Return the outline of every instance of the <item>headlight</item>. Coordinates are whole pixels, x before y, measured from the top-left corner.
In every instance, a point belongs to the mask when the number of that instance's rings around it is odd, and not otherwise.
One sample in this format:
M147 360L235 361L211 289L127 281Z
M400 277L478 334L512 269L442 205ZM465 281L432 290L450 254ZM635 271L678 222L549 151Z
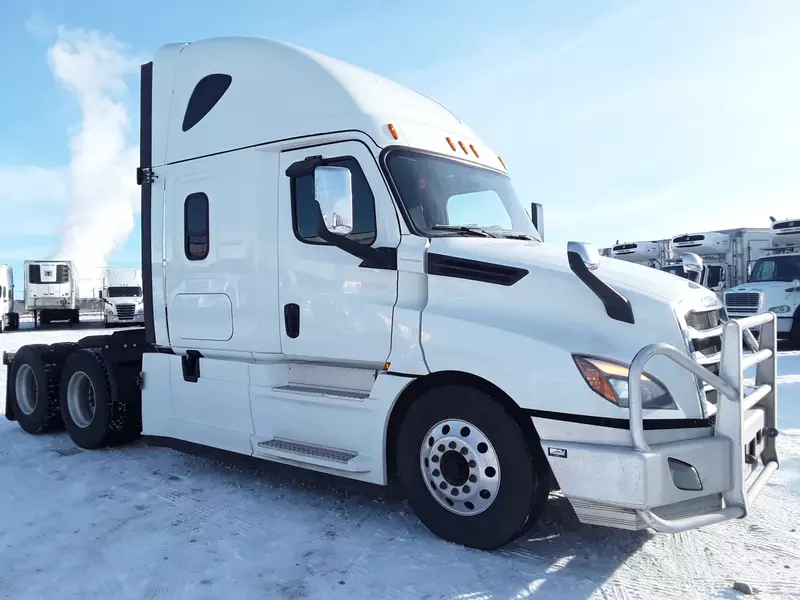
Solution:
M791 310L790 306L786 305L780 305L778 306L772 307L768 309L768 312L773 312L777 314L781 314L790 312Z
M114 315L114 308L110 306L106 306L105 311L106 314Z
M625 365L605 359L576 355L572 355L577 367L590 388L608 401L625 408L629 406L628 383L629 368ZM641 384L643 409L678 409L666 388L658 380L647 374L643 374L640 380Z

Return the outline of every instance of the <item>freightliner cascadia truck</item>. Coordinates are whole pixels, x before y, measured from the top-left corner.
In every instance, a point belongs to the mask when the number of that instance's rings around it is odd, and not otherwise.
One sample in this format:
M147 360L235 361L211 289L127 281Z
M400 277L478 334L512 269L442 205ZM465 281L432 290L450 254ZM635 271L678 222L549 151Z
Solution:
M356 67L301 48L262 39L224 38L164 46L141 70L141 154L137 177L141 186L144 327L84 338L76 344L30 345L4 357L9 370L7 416L32 434L63 426L77 445L89 449L144 438L147 442L190 450L207 448L384 485L397 480L418 517L436 536L483 550L508 544L536 524L553 489L561 489L582 522L621 528L679 532L745 516L777 466L775 317L770 313L728 322L720 320L716 295L692 282L654 269L605 258L590 244L552 245L540 239L541 210L518 198L502 160L459 118L434 100ZM744 388L743 372L755 366L755 388Z

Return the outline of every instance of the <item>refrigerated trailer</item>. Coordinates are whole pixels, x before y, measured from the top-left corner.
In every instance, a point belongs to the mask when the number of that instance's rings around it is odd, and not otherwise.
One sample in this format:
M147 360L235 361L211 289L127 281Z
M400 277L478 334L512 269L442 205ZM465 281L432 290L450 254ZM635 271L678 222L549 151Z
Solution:
M662 268L672 256L668 239L647 241L616 243L610 250L610 257L654 268Z
M749 270L749 279L726 292L724 296L725 307L729 317L737 320L755 315L768 314L776 315L778 337L787 338L793 347L800 348L800 219L773 221L770 231L771 245L764 250Z
M105 327L140 324L144 324L143 303L142 274L141 269L131 268L106 268L103 272L103 281L99 296L103 303L103 319Z
M672 238L671 245L673 258L662 270L678 275L683 276L681 257L684 253L690 252L702 257L703 269L699 283L721 295L724 290L746 283L751 267L759 257L764 256L771 243L770 228L739 228L680 235Z
M87 450L143 437L152 443L198 451L210 448L262 461L274 461L381 485L397 480L423 524L440 537L475 548L496 548L521 536L539 519L553 485L561 489L582 522L624 528L678 532L744 516L779 463L775 445L777 400L774 314L720 323L718 298L697 284L649 268L605 258L590 244L551 245L540 240L541 208L518 201L502 160L465 124L436 101L358 68L298 47L253 38L224 38L164 46L141 70L140 168L145 327L85 338L78 343L26 346L8 356L8 417L33 434L63 425L74 442ZM755 391L745 394L743 371L756 364ZM745 356L742 344L759 350Z
M14 287L13 270L11 266L7 265L0 265L0 332L19 329L19 315L14 309Z
M74 263L68 260L53 260L39 261L29 260L24 262L25 283L24 294L24 301L25 309L33 314L34 323L47 324L56 321L67 321L72 324L79 323L79 276Z

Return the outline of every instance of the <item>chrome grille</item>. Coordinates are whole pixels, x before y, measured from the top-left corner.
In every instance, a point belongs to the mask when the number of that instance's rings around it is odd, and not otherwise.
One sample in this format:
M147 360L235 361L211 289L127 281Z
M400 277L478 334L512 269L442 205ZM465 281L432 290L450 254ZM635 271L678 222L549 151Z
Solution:
M134 318L135 310L135 304L120 304L116 306L117 317L121 320L131 320Z
M719 327L721 323L719 308L705 311L689 311L684 316L690 338L688 342L690 352L701 365L716 375L719 375L719 354L722 348L721 343L721 329L718 335L713 335L709 337L698 337L709 330ZM718 399L716 390L697 379L698 387L704 395L707 402L713 405L717 403Z
M725 303L727 312L741 314L755 314L758 310L761 298L761 294L757 292L730 292L725 294Z

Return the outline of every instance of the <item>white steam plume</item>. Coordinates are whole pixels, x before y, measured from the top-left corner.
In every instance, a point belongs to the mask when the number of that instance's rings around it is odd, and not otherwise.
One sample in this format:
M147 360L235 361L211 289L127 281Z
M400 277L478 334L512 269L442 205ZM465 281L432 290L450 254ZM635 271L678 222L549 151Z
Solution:
M124 56L122 45L112 36L105 36L95 32L59 28L57 42L49 49L48 58L51 70L59 82L74 95L80 106L82 119L79 127L70 139L69 202L63 221L60 243L52 258L75 260L80 274L85 277L95 267L105 266L109 254L125 242L133 229L135 212L138 208L135 175L139 148L128 144L130 120L124 101L127 90L125 76L135 71L139 62Z

